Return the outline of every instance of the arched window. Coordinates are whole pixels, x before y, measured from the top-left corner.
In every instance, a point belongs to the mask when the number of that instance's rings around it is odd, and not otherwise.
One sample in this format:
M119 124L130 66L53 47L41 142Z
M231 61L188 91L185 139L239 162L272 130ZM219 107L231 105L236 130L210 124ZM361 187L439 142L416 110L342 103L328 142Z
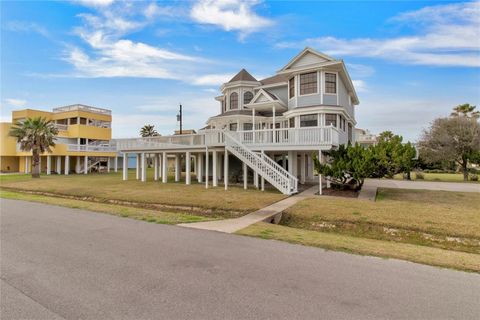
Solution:
M253 93L249 91L248 91L244 93L244 104L246 104L250 103L253 98Z
M234 92L230 94L230 109L238 109L238 94L235 92Z

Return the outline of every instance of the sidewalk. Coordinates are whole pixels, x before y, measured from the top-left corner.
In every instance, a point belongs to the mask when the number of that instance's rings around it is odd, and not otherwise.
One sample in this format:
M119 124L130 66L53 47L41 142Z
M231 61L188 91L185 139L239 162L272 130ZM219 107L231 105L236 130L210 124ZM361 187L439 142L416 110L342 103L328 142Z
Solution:
M318 190L318 186L313 186L308 189L296 195L277 202L266 207L253 212L239 218L204 222L180 224L178 225L181 226L191 228L217 231L227 233L233 233L257 222L274 219L276 215L300 201L306 198L313 196Z

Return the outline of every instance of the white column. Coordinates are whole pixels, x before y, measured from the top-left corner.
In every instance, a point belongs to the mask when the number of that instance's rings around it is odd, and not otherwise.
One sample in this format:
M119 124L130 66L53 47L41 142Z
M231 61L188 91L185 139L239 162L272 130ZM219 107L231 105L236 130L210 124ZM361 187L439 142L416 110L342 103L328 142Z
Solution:
M123 169L122 173L123 175L123 179L124 181L128 180L128 153L123 153Z
M185 180L187 185L190 185L191 183L191 156L190 152L186 152L185 158L186 162L186 180Z
M208 190L209 184L209 152L207 147L206 151L205 160L205 186Z
M254 185L257 190L259 187L259 176L257 172L255 170L254 173Z
M162 178L162 154L158 154L158 167L159 173L158 171L159 177L159 179Z
M168 157L166 152L163 152L162 159L162 183L167 183L168 175Z
M300 156L301 156L300 161L300 167L301 165L300 172L301 178L300 182L303 184L304 184L306 179L305 180L306 170L305 171L306 162L305 153L302 152Z
M46 174L49 175L51 174L51 156L49 155L47 155L47 170Z
M87 174L88 172L88 156L84 156L84 174Z
M294 155L293 157L293 151L288 151L288 172L293 175L294 174L293 167L294 166L293 161L294 163L293 159Z
M57 156L56 159L56 172L57 174L61 174L61 156Z
M159 177L159 168L158 164L159 160L158 158L158 154L155 153L154 156L154 164L153 162L154 170L154 181L158 181Z
M201 153L197 155L198 164L198 168L197 179L200 184L203 180L202 176L203 174L203 156Z
M323 188L322 183L322 176L323 175L319 174L319 195L322 195ZM318 158L321 164L322 162L323 164L323 156L321 150L319 152L319 156Z
M254 144L256 140L255 137L255 108L252 108L252 141Z
M79 156L76 157L75 173L78 173L76 174L80 173L81 169L81 157Z
M65 157L65 165L64 169L65 175L69 175L70 167L70 157L71 156L67 155Z
M180 156L179 154L175 154L175 182L179 182L180 181L181 173L181 165Z
M114 158L114 172L118 172L118 156L117 154Z
M247 190L248 174L247 164L244 161L243 164L243 175L244 189Z
M265 186L265 182L263 176L261 178L261 190L264 191ZM263 149L261 152L263 156L264 158L265 156L264 150Z
M226 148L225 148L224 165L224 185L226 191L228 188L228 156L228 152Z
M140 155L138 152L136 155L136 179L138 180L140 179L140 175L141 163Z
M25 156L25 167L24 171L26 175L27 174L29 173L29 157L27 156Z
M109 174L111 167L111 163L110 165L111 159L111 157L107 157L107 171Z
M146 155L147 154L143 153L141 155L141 180L142 182L146 182L146 176L147 162Z
M212 151L212 172L213 180L212 178L213 186L213 187L217 187L218 186L217 173L217 160L218 156L217 155L217 151Z
M273 119L272 132L272 140L274 144L276 141L276 110L274 105L273 108L273 116L272 121Z

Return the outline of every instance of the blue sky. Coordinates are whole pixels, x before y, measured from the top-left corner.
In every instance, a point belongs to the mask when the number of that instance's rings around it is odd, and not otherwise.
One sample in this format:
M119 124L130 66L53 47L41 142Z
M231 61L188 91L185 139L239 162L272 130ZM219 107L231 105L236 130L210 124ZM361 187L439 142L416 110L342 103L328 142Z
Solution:
M177 127L175 117L180 101L184 106L185 128L201 128L208 117L218 113L219 105L213 98L219 93L219 86L244 67L258 79L272 75L307 45L345 61L360 97L360 104L356 109L357 126L376 132L391 130L414 141L434 117L448 115L453 106L467 102L480 106L480 2L418 1L311 1L307 2L216 0L178 1L137 1L81 0L72 1L1 1L1 97L2 121L9 121L11 110L29 107L49 110L54 107L78 103L113 109L113 137L137 137L140 126L153 123L160 133L169 134Z

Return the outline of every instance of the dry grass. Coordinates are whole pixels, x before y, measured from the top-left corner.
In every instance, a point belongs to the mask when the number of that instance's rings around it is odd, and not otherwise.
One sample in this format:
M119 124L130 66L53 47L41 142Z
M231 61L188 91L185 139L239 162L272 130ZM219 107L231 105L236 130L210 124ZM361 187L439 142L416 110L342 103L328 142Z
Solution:
M425 181L446 182L457 182L462 183L466 182L463 179L463 174L459 173L422 173L424 177L424 179L420 180L420 179L417 181ZM403 174L398 174L394 176L394 179L399 180L403 180ZM416 177L416 173L412 171L411 176L412 180L417 180ZM479 181L473 181L469 180L468 183L480 183Z
M105 213L123 217L127 217L144 221L162 224L174 224L196 222L214 220L217 218L213 217L207 217L183 213L152 210L115 205L78 200L66 199L29 194L3 190L0 190L0 198L37 202L54 205L93 211Z
M441 235L475 238L480 239L480 194L472 193L420 190L384 189L379 189L378 197L376 202L364 201L353 199L317 198L307 199L286 210L287 219L285 223L290 226L311 229L318 223L327 222L350 222L355 224L366 223L395 228L405 229Z
M293 243L352 253L400 259L414 262L466 271L480 272L480 255L476 254L446 250L409 244L378 240L361 238L345 235L330 233L319 232L263 223L258 223L237 232L239 234L258 237L266 239L275 239Z
M129 181L122 181L121 173L59 176L54 175L48 176L43 176L39 179L32 179L28 176L23 175L1 176L1 187L5 189L23 191L43 192L62 195L81 197L94 197L98 199L126 201L149 204L156 204L172 206L200 208L213 211L230 211L243 214L259 209L286 197L273 189L263 192L254 189L244 190L239 186L230 186L228 191L223 190L223 186L206 189L204 184L197 184L192 181L192 185L186 186L184 182L175 183L171 180L166 184L153 180L153 172L149 169L147 183L135 180L135 171L129 171Z

